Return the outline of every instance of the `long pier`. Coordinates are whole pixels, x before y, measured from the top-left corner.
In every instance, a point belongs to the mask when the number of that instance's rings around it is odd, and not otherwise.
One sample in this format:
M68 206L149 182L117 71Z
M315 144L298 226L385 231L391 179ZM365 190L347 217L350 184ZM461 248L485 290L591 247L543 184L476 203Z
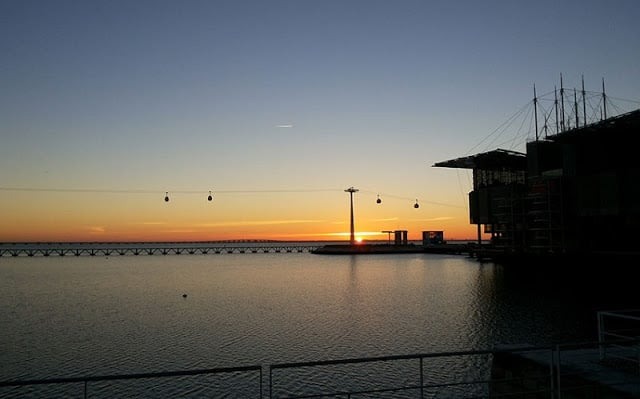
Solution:
M122 244L100 243L68 243L34 244L0 244L0 257L17 257L22 256L33 257L41 256L45 257L54 256L116 256L165 255L182 255L230 254L259 253L310 253L323 245L319 244L288 243L278 244L243 244L195 243L142 243Z
M181 255L233 254L287 253L340 254L344 255L363 254L385 254L418 253L449 254L474 256L473 248L466 244L414 245L392 245L382 244L360 245L353 246L344 244L332 245L325 242L209 242L170 242L110 243L96 243L0 243L0 257L27 257L100 256Z

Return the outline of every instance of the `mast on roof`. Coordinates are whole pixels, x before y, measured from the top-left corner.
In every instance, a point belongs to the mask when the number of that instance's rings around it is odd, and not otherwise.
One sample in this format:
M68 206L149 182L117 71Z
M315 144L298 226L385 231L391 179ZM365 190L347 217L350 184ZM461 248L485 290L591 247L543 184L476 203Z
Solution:
M534 95L533 103L534 105L535 125L535 140L537 141L539 140L538 127L538 119L537 104L537 100L536 87L534 83L533 87Z
M560 87L561 107L561 118L562 116L561 123L561 130L564 131L565 129L565 119L564 98L564 91L562 74L560 74Z
M576 124L575 127L578 128L579 126L579 119L578 108L577 95L577 91L574 87L574 100L575 116L575 120Z
M586 126L587 124L586 105L586 94L584 84L584 76L583 74L581 79L582 83L582 90L583 110L583 126Z
M602 91L603 105L604 115L604 119L607 119L607 106L605 88L604 78L602 78Z
M554 86L554 99L555 113L556 133L556 134L559 133L559 129L558 110L558 102L557 91L557 87Z

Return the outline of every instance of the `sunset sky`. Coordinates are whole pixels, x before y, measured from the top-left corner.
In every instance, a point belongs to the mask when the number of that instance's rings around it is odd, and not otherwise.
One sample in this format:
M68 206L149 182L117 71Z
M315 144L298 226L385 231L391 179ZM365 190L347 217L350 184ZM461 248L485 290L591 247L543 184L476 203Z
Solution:
M63 0L1 0L0 5L0 242L33 241L162 241L242 239L308 240L347 240L349 231L349 194L343 191L352 186L361 190L354 195L357 233L366 239L387 239L381 230L409 230L409 239L419 239L423 230L444 230L446 239L475 238L475 227L469 224L467 193L472 189L469 172L431 167L436 162L497 148L523 151L527 138L532 138L531 121L515 121L498 136L495 131L532 100L534 83L539 94L553 91L562 73L565 87L579 87L583 74L587 91L601 91L603 77L609 97L640 101L640 3L636 0L517 1L237 0L221 1ZM629 111L639 104L621 102Z

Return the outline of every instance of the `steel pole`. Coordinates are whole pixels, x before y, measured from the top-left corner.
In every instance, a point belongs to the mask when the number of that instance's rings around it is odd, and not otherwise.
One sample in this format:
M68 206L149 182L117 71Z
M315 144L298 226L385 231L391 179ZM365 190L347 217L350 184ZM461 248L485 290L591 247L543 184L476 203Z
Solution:
M355 235L354 220L353 199L353 194L360 190L353 188L355 187L351 187L343 191L350 193L350 245L354 245L355 243Z

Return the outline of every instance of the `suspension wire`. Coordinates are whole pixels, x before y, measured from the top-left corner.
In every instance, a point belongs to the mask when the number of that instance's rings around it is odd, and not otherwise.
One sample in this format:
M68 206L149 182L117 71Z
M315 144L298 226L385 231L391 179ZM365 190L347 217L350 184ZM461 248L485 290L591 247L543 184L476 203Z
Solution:
M495 129L488 135L474 146L467 151L467 155L472 152L481 145L492 136L498 133L501 129L505 129L517 118L525 111L526 111L532 102L530 101L519 109L513 114L504 122Z
M129 194L158 194L162 190L144 190L122 189L85 189L63 188L45 188L23 187L0 187L0 191L29 192L48 192L71 193L96 193Z
M527 137L528 132L522 133L521 129L524 125L525 120L531 117L533 101L528 101L505 121L496 128L479 142L468 150L466 156L483 145L485 151L492 147L504 145L510 145L509 149L515 148L517 140ZM575 121L576 111L573 105L565 108L567 123L562 131L556 131L559 129L549 129L554 124L549 124L549 121L555 121L556 118L552 116L554 110L556 89L537 96L537 104L545 117L545 123L547 128L556 134L573 128L570 124L572 120ZM602 115L599 115L603 101L602 92L591 91L573 88L563 88L566 97L571 97L574 93L582 101L586 100L589 104L590 115L577 115L584 119L587 124L596 122L603 119ZM613 103L613 101L630 103L636 105L640 105L640 101L619 98L606 95L606 101L607 105L614 109L617 114L621 114L629 111L624 109L618 104ZM517 119L524 118L515 134L511 139L499 142L497 141ZM551 107L545 107L543 103L551 103ZM529 121L531 125L534 122Z
M0 191L11 192L39 192L72 193L115 194L152 194L157 195L161 193L165 193L165 198L173 194L191 194L204 195L209 193L209 195L216 194L249 194L272 193L304 193L327 192L341 192L345 190L334 188L314 189L293 189L237 190L152 190L126 189L89 189L67 188L17 187L12 187L0 186ZM381 195L386 197L404 200L413 201L417 199L414 197L406 197L369 190L359 190L362 192ZM459 206L433 201L420 200L421 202L435 205L462 208Z
M621 102L630 103L636 106L640 105L640 101L625 99L614 97L607 95L606 98L606 103L607 105L612 107L619 115L624 113L631 112L627 109L625 109L619 104ZM618 103L614 103L613 100L617 101Z
M520 123L519 127L516 131L516 135L510 139L498 144L494 144L495 140L491 143L495 146L499 147L504 144L511 143L509 150L513 148L515 140L521 136L526 137L528 131L531 131L532 118L533 114L531 107L528 107L527 111ZM529 121L529 129L525 131L522 135L523 128L526 121Z
M463 208L465 207L450 204L446 203L431 201L423 200L419 198L411 197L404 197L385 193L364 189L360 189L360 192L379 195L385 197L387 197L401 200L414 201L418 200L422 203L427 203L435 205L448 207L459 208Z
M64 188L41 188L19 187L0 187L0 191L44 192L77 193L91 193L114 194L157 194L163 190L148 190L126 189L86 189ZM293 193L316 192L326 192L343 191L339 189L281 189L277 190L175 190L163 191L175 194L201 194L211 192L218 194L233 194L256 193Z
M601 110L602 102L602 96L597 96L599 97L590 97L586 100L588 100L588 104L591 116L591 120L601 120L603 119L602 108ZM593 98L594 100L594 98L597 100L594 105Z
M623 99L623 98L614 97L607 95L607 99L609 100L613 100L623 102L629 102L638 105L640 105L640 101L638 100Z
M624 110L620 107L615 104L612 103L608 104L619 114L624 113Z
M159 190L125 189L104 189L54 188L28 187L6 187L0 186L0 191L11 192L42 192L75 193L120 194L158 194L164 192L174 194L196 194L201 195L206 192L220 194L299 193L328 192L342 192L344 189L334 188L312 189L275 189L253 190ZM531 118L533 100L529 101L515 112L483 139L468 150L467 155L486 142L487 147L494 144L516 120L524 114L516 135L512 138L497 144L500 145L510 143L512 149L517 139L523 136L522 129L526 120ZM603 101L601 92L587 91L580 90L581 97L589 94L589 105L593 114L600 110ZM607 96L607 103L619 113L627 112L612 101L626 102L639 105L640 101L624 99L615 97ZM368 190L361 191L413 202L414 198L405 197ZM557 93L555 89L537 97L538 105L544 101L555 102L547 96ZM437 202L420 200L422 202L442 206L461 208L460 206ZM569 93L578 89L564 88ZM598 100L594 106L590 100L594 98ZM550 117L552 108L545 120L545 125ZM543 116L546 109L542 106ZM571 121L571 114L567 118ZM530 126L533 121L529 120ZM458 181L460 185L460 175ZM572 106L567 108L571 110ZM466 201L467 197L463 195ZM487 142L491 137L491 141Z
M476 144L469 149L465 155L469 155L482 145L486 143L485 150L495 143L518 118L524 117L517 132L511 139L498 143L498 147L505 144L509 144L509 149L515 148L517 141L523 139L526 141L528 134L531 130L531 124L534 122L530 119L532 112L531 108L534 101L530 100L522 106L501 124ZM554 132L557 134L561 131L568 130L567 125L562 128L558 127L558 115L551 117L558 105L558 97L557 99L558 88L554 89L536 97L537 103L541 108L545 117L545 123L546 129L551 130L551 133L545 134L545 138ZM602 112L603 98L602 92L584 90L580 90L581 99L586 98L589 103L591 114L591 119L584 115L585 123L589 123L588 120L594 121L603 120L602 114L598 117L598 111ZM636 105L640 105L640 101L630 100L613 97L606 95L606 103L611 105L618 113L622 112L618 106L609 103L613 100L632 103ZM457 177L460 193L465 202L469 200L463 192L459 171L457 169ZM529 131L522 131L526 119L529 119ZM578 90L561 87L568 94ZM552 104L548 109L540 103L548 102ZM549 124L549 121L552 121L556 123L555 130L553 124ZM572 115L567 115L568 120L571 120ZM593 99L595 99L595 105L593 105ZM574 107L567 107L570 110ZM469 186L473 183L468 182ZM469 180L468 174L466 179Z

